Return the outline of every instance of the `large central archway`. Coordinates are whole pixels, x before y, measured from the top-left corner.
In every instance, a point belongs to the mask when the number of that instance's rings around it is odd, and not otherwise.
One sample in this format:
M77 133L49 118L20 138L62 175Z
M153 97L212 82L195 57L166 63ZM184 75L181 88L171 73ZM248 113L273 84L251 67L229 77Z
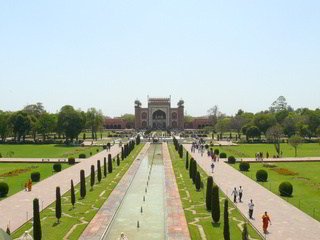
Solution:
M152 128L155 129L166 129L166 113L164 111L160 110L156 110L152 115Z

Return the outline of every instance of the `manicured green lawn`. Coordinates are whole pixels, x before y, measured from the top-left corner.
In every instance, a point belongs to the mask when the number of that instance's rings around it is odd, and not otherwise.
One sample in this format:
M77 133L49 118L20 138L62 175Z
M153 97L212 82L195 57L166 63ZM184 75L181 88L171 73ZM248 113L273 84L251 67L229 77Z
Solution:
M266 170L268 173L268 182L263 183L259 183L276 194L279 195L278 188L281 182L288 181L293 185L293 197L281 197L300 209L309 215L320 221L320 162L308 162L304 163L298 162L294 162L292 163L273 163L271 164L277 167L271 168L264 167L262 163L250 163L250 168L249 172L242 172L242 173L255 180L255 175L257 170L262 169ZM234 167L239 170L238 164L235 164ZM293 175L286 175L283 173L291 174Z
M198 192L197 192L194 185L189 177L189 172L185 168L185 159L180 159L178 154L175 150L173 144L169 144L169 149L176 178L180 194L190 233L192 239L201 239L199 228L195 225L200 225L203 229L207 239L223 239L223 200L226 198L220 190L220 209L221 215L220 220L220 224L212 224L211 213L206 210L205 203L205 188ZM241 234L242 232L238 225L240 222L245 223L246 221L230 201L229 202L229 213L231 209L229 216L230 232L231 239L242 239ZM249 234L254 239L261 239L261 238L252 227L248 225ZM198 166L199 172L206 188L207 174ZM195 218L200 218L198 223Z
M114 168L112 173L108 174L106 178L102 177L102 181L97 184L97 178L92 192L90 189L90 175L86 180L87 195L84 199L80 199L79 190L79 184L75 187L76 193L76 205L74 209L72 207L70 197L70 191L63 195L62 200L62 210L63 214L58 225L55 216L55 202L41 212L42 239L51 240L63 239L68 235L67 239L74 240L78 239L88 224L92 219L109 196L122 177L128 169L143 147L142 143L133 150L129 157L122 161L119 167L116 167L116 164L112 164ZM13 233L14 239L19 237L26 231L31 231L30 234L32 234L32 223L30 221ZM102 176L103 174L103 167L102 169Z
M102 147L82 147L76 146L78 147L71 146L51 144L0 144L0 152L2 157L31 158L65 158L73 156L74 157L78 157L80 153L85 153L89 158L90 152L94 155L97 151L97 149L102 150Z
M24 185L30 178L30 174L35 171L40 172L41 176L40 180L44 180L45 178L49 177L54 174L53 169L53 163L0 163L0 181L6 182L9 186L9 192L6 198L24 189ZM61 163L62 167L62 170L69 167L70 165ZM37 183L34 182L33 185ZM1 200L5 198L0 198Z
M268 151L270 157L276 154L275 148L273 144L242 144L237 146L233 146L213 147L214 149L219 148L221 152L225 152L228 156L232 155L238 158L254 158L257 152L263 152L265 158ZM317 143L306 143L299 146L297 154L298 157L320 157L320 145ZM283 157L294 157L295 155L294 148L290 145L286 143L281 144L281 149L283 153Z

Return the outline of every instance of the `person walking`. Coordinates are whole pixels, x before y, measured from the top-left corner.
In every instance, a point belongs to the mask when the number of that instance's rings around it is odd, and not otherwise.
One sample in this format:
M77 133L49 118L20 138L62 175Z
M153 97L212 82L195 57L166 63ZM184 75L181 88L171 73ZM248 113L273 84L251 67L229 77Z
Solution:
M237 203L237 200L238 192L236 188L237 187L235 187L231 194L231 197L233 194L234 198L233 202L236 203Z
M214 168L215 166L213 162L212 162L211 166L212 172L213 174Z
M271 226L271 220L266 211L262 217L263 226L263 230L264 234L267 234L268 232L268 228L269 222Z
M243 202L242 201L243 190L241 186L239 188L239 192L238 190L239 194L239 202Z
M252 219L254 218L252 217L253 215L254 204L252 198L248 204L249 212L249 218Z

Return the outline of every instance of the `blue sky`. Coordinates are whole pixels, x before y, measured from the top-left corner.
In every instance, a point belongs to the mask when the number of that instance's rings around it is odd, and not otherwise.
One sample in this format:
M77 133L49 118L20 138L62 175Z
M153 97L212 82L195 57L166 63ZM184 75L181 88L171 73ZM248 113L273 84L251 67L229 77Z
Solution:
M218 105L222 112L233 114L240 108L252 112L267 109L278 96L283 95L294 108L302 107L317 108L320 102L320 1L313 0L305 1L254 0L214 1L85 1L79 0L57 1L19 1L0 1L0 110L18 110L27 104L42 102L48 111L55 112L67 103L84 110L90 107L101 109L106 115L115 116L128 112L133 114L133 101L138 98L146 105L147 96L166 97L171 94L174 106L180 98L184 99L187 113L197 116L204 115L211 106Z

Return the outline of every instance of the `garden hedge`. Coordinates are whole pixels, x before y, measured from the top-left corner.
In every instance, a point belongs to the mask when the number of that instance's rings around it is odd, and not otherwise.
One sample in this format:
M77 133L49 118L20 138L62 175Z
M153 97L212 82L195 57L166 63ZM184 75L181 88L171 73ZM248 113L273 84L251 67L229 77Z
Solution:
M31 180L34 182L39 182L40 180L40 172L32 172L31 175Z
M256 180L259 182L266 182L268 178L268 174L267 171L266 171L262 169L260 171L259 169L256 173Z
M289 182L282 182L279 186L279 191L281 196L285 196L289 197L292 196L293 191L293 187L291 183Z

